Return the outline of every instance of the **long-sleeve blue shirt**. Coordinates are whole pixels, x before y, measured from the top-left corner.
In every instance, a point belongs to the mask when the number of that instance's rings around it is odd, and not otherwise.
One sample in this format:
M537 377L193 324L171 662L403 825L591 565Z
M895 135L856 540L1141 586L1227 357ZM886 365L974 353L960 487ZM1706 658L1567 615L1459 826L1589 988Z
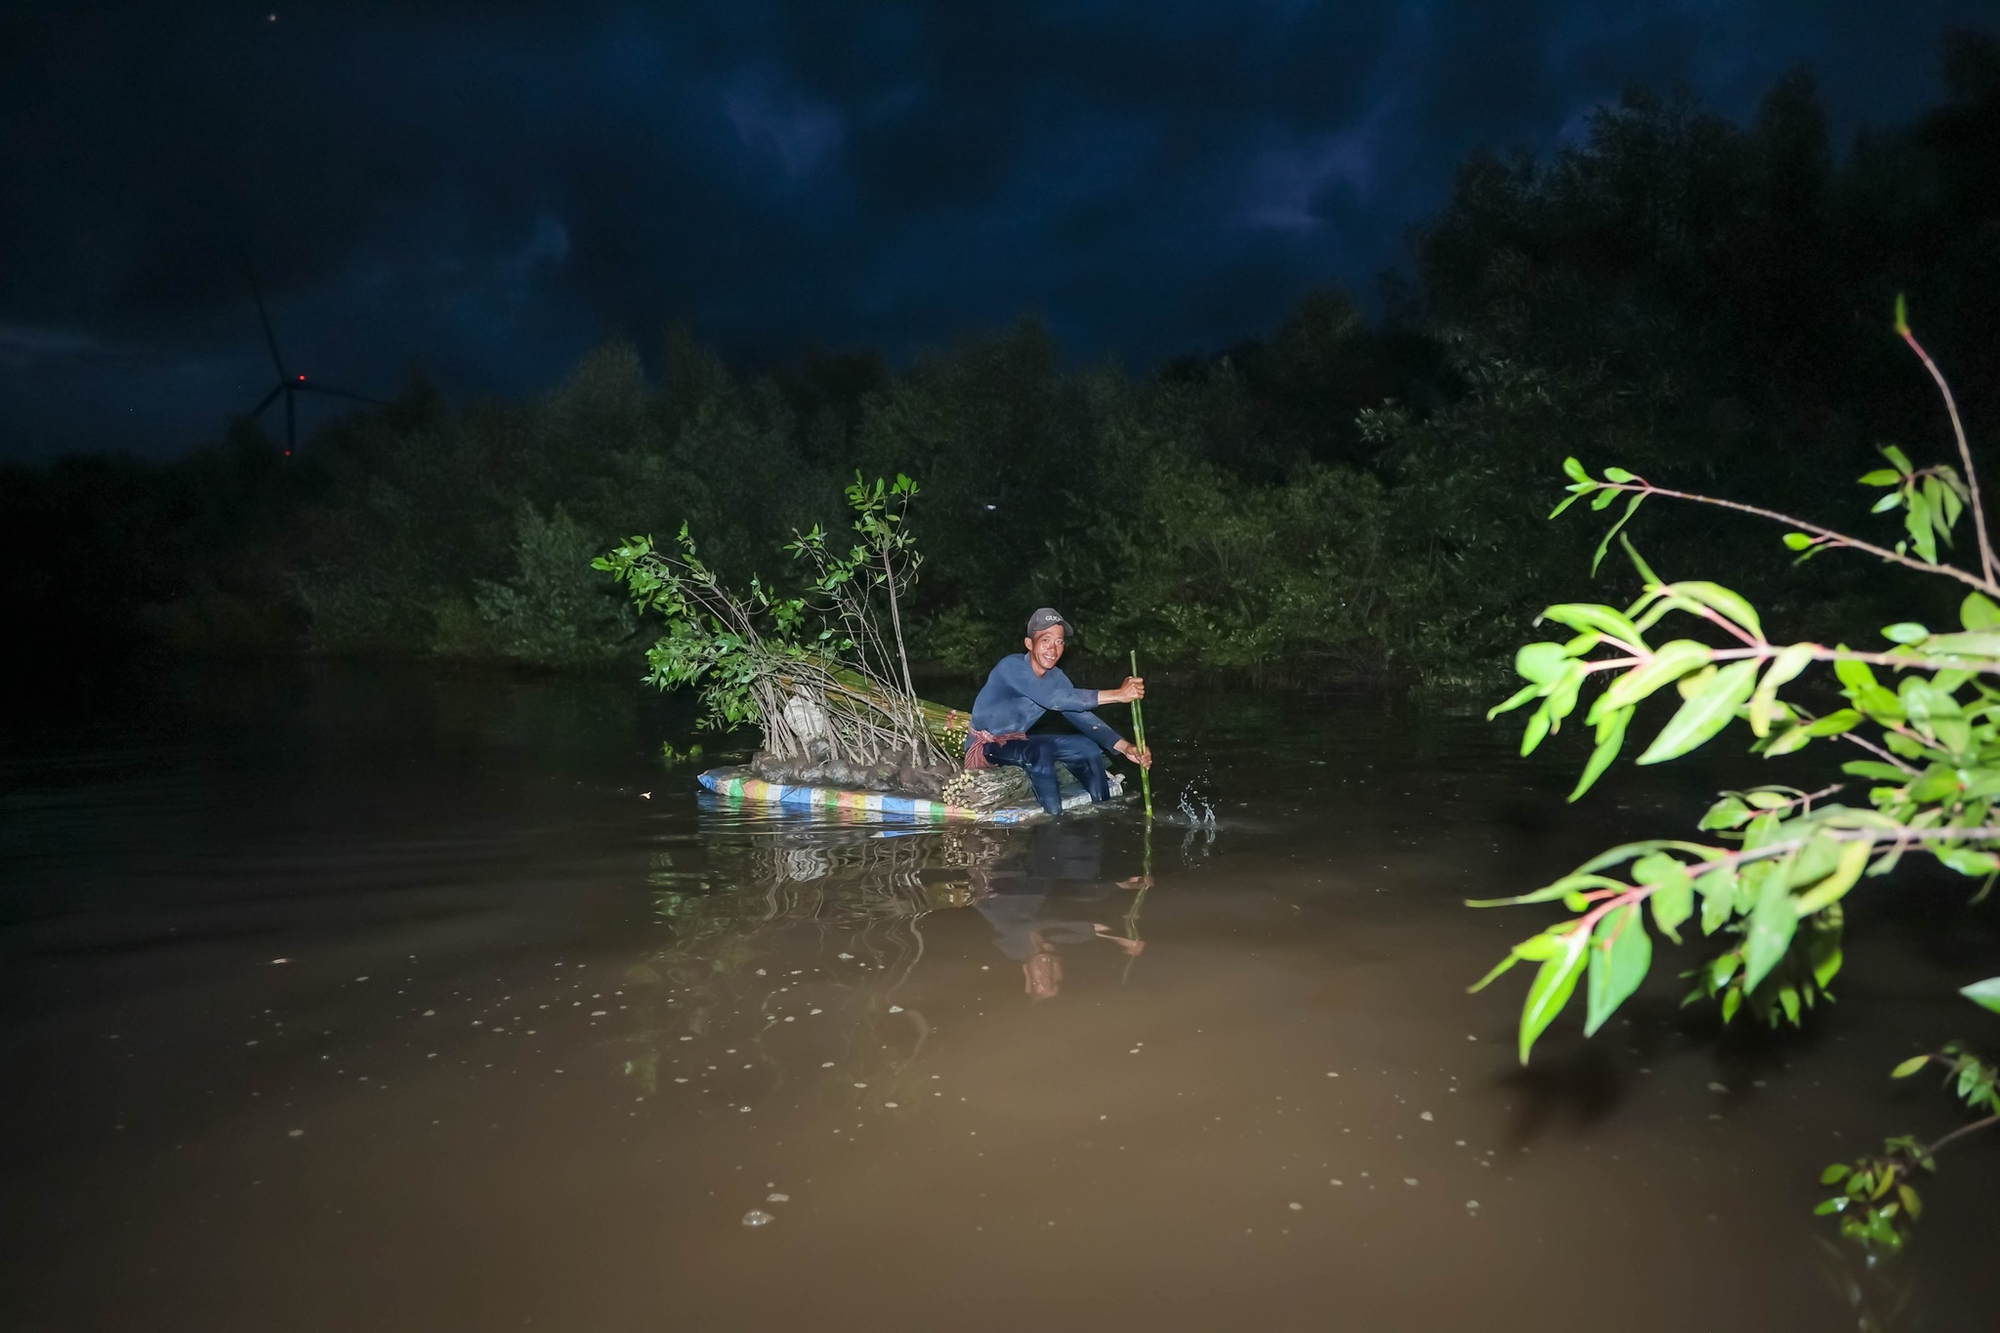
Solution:
M1026 731L1048 711L1058 711L1082 733L1096 741L1105 751L1112 752L1122 737L1090 711L1097 706L1099 691L1075 688L1060 668L1051 668L1045 675L1036 676L1027 653L1006 656L995 666L975 700L971 714L971 728L996 735Z

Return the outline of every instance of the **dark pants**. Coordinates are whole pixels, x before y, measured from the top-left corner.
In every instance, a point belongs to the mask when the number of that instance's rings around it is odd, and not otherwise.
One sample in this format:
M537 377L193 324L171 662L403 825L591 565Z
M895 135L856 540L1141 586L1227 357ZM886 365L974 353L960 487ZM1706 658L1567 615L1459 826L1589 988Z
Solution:
M1108 800L1107 770L1104 752L1092 739L1076 733L1036 734L1012 741L988 743L985 753L989 764L1024 768L1043 810L1053 816L1061 812L1057 765L1065 765L1094 801Z

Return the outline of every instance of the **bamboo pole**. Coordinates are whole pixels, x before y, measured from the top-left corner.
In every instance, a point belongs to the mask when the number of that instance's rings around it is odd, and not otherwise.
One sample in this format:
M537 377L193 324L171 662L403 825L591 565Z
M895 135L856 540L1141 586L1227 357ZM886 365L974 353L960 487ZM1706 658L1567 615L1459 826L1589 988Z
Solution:
M1143 830L1142 874L1139 887L1124 919L1126 937L1136 941L1141 939L1139 921L1146 896L1153 884L1152 867L1152 826L1148 821ZM1136 957L1128 953L1121 975L1121 988L1127 983Z
M1131 704L1134 743L1142 754L1147 750L1141 701L1134 699ZM1145 814L1149 822L1153 816L1153 807L1150 790L1150 770L1142 763L1140 771ZM1135 648L1130 654L1131 674L1136 678L1139 674Z

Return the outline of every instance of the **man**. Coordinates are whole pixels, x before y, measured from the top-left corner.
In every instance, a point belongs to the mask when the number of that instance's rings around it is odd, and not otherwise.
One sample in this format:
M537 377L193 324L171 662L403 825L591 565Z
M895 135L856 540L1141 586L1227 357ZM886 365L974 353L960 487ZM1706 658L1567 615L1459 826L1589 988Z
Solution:
M1151 763L1150 749L1140 750L1089 711L1103 704L1129 703L1144 698L1144 680L1130 676L1115 690L1077 690L1057 665L1065 650L1070 625L1055 609L1038 608L1027 622L1024 654L1003 658L992 671L973 704L965 762L968 769L1004 765L1024 768L1044 812L1060 815L1057 764L1067 767L1095 802L1109 798L1104 753L1119 753L1148 769ZM1084 734L1025 734L1047 711L1059 711Z

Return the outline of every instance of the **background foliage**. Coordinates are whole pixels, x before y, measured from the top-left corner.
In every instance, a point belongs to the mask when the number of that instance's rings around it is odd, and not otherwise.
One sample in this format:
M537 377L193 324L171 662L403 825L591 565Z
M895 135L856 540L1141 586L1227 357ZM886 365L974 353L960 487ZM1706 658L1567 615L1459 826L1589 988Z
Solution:
M1526 622L1561 592L1594 540L1577 525L1545 524L1549 479L1564 456L1613 457L1661 483L1722 494L1782 494L1843 527L1862 515L1844 480L1869 466L1877 439L1918 439L1936 410L1880 336L1880 311L1906 289L1973 420L2000 420L2000 361L1987 352L2000 307L2000 43L1965 37L1946 51L1946 100L1916 121L1835 146L1805 74L1775 86L1750 124L1733 125L1683 100L1635 92L1597 112L1580 140L1540 159L1483 153L1466 162L1443 212L1413 238L1413 281L1388 284L1372 320L1343 292L1311 292L1269 338L1135 374L1110 366L1068 367L1037 323L974 335L896 368L868 351L816 352L755 374L730 366L678 329L649 361L623 341L597 349L558 387L530 401L453 405L419 381L390 406L327 427L287 464L252 430L167 466L87 458L0 473L7 622L82 645L153 641L194 650L430 654L564 667L641 660L642 637L615 589L579 559L636 532L666 537L688 521L721 576L740 583L793 531L840 522L842 484L855 473L915 476L927 494L913 534L930 559L911 611L913 648L928 661L971 671L1012 645L1026 608L1059 604L1108 651L1137 645L1148 662L1315 678L1399 668L1433 681L1473 680L1506 661ZM1758 574L1741 590L1800 637L1823 637L1911 596L1874 570L1819 561L1800 578ZM1731 515L1702 514L1648 537L1648 555L1663 567L1739 566L1753 534Z

